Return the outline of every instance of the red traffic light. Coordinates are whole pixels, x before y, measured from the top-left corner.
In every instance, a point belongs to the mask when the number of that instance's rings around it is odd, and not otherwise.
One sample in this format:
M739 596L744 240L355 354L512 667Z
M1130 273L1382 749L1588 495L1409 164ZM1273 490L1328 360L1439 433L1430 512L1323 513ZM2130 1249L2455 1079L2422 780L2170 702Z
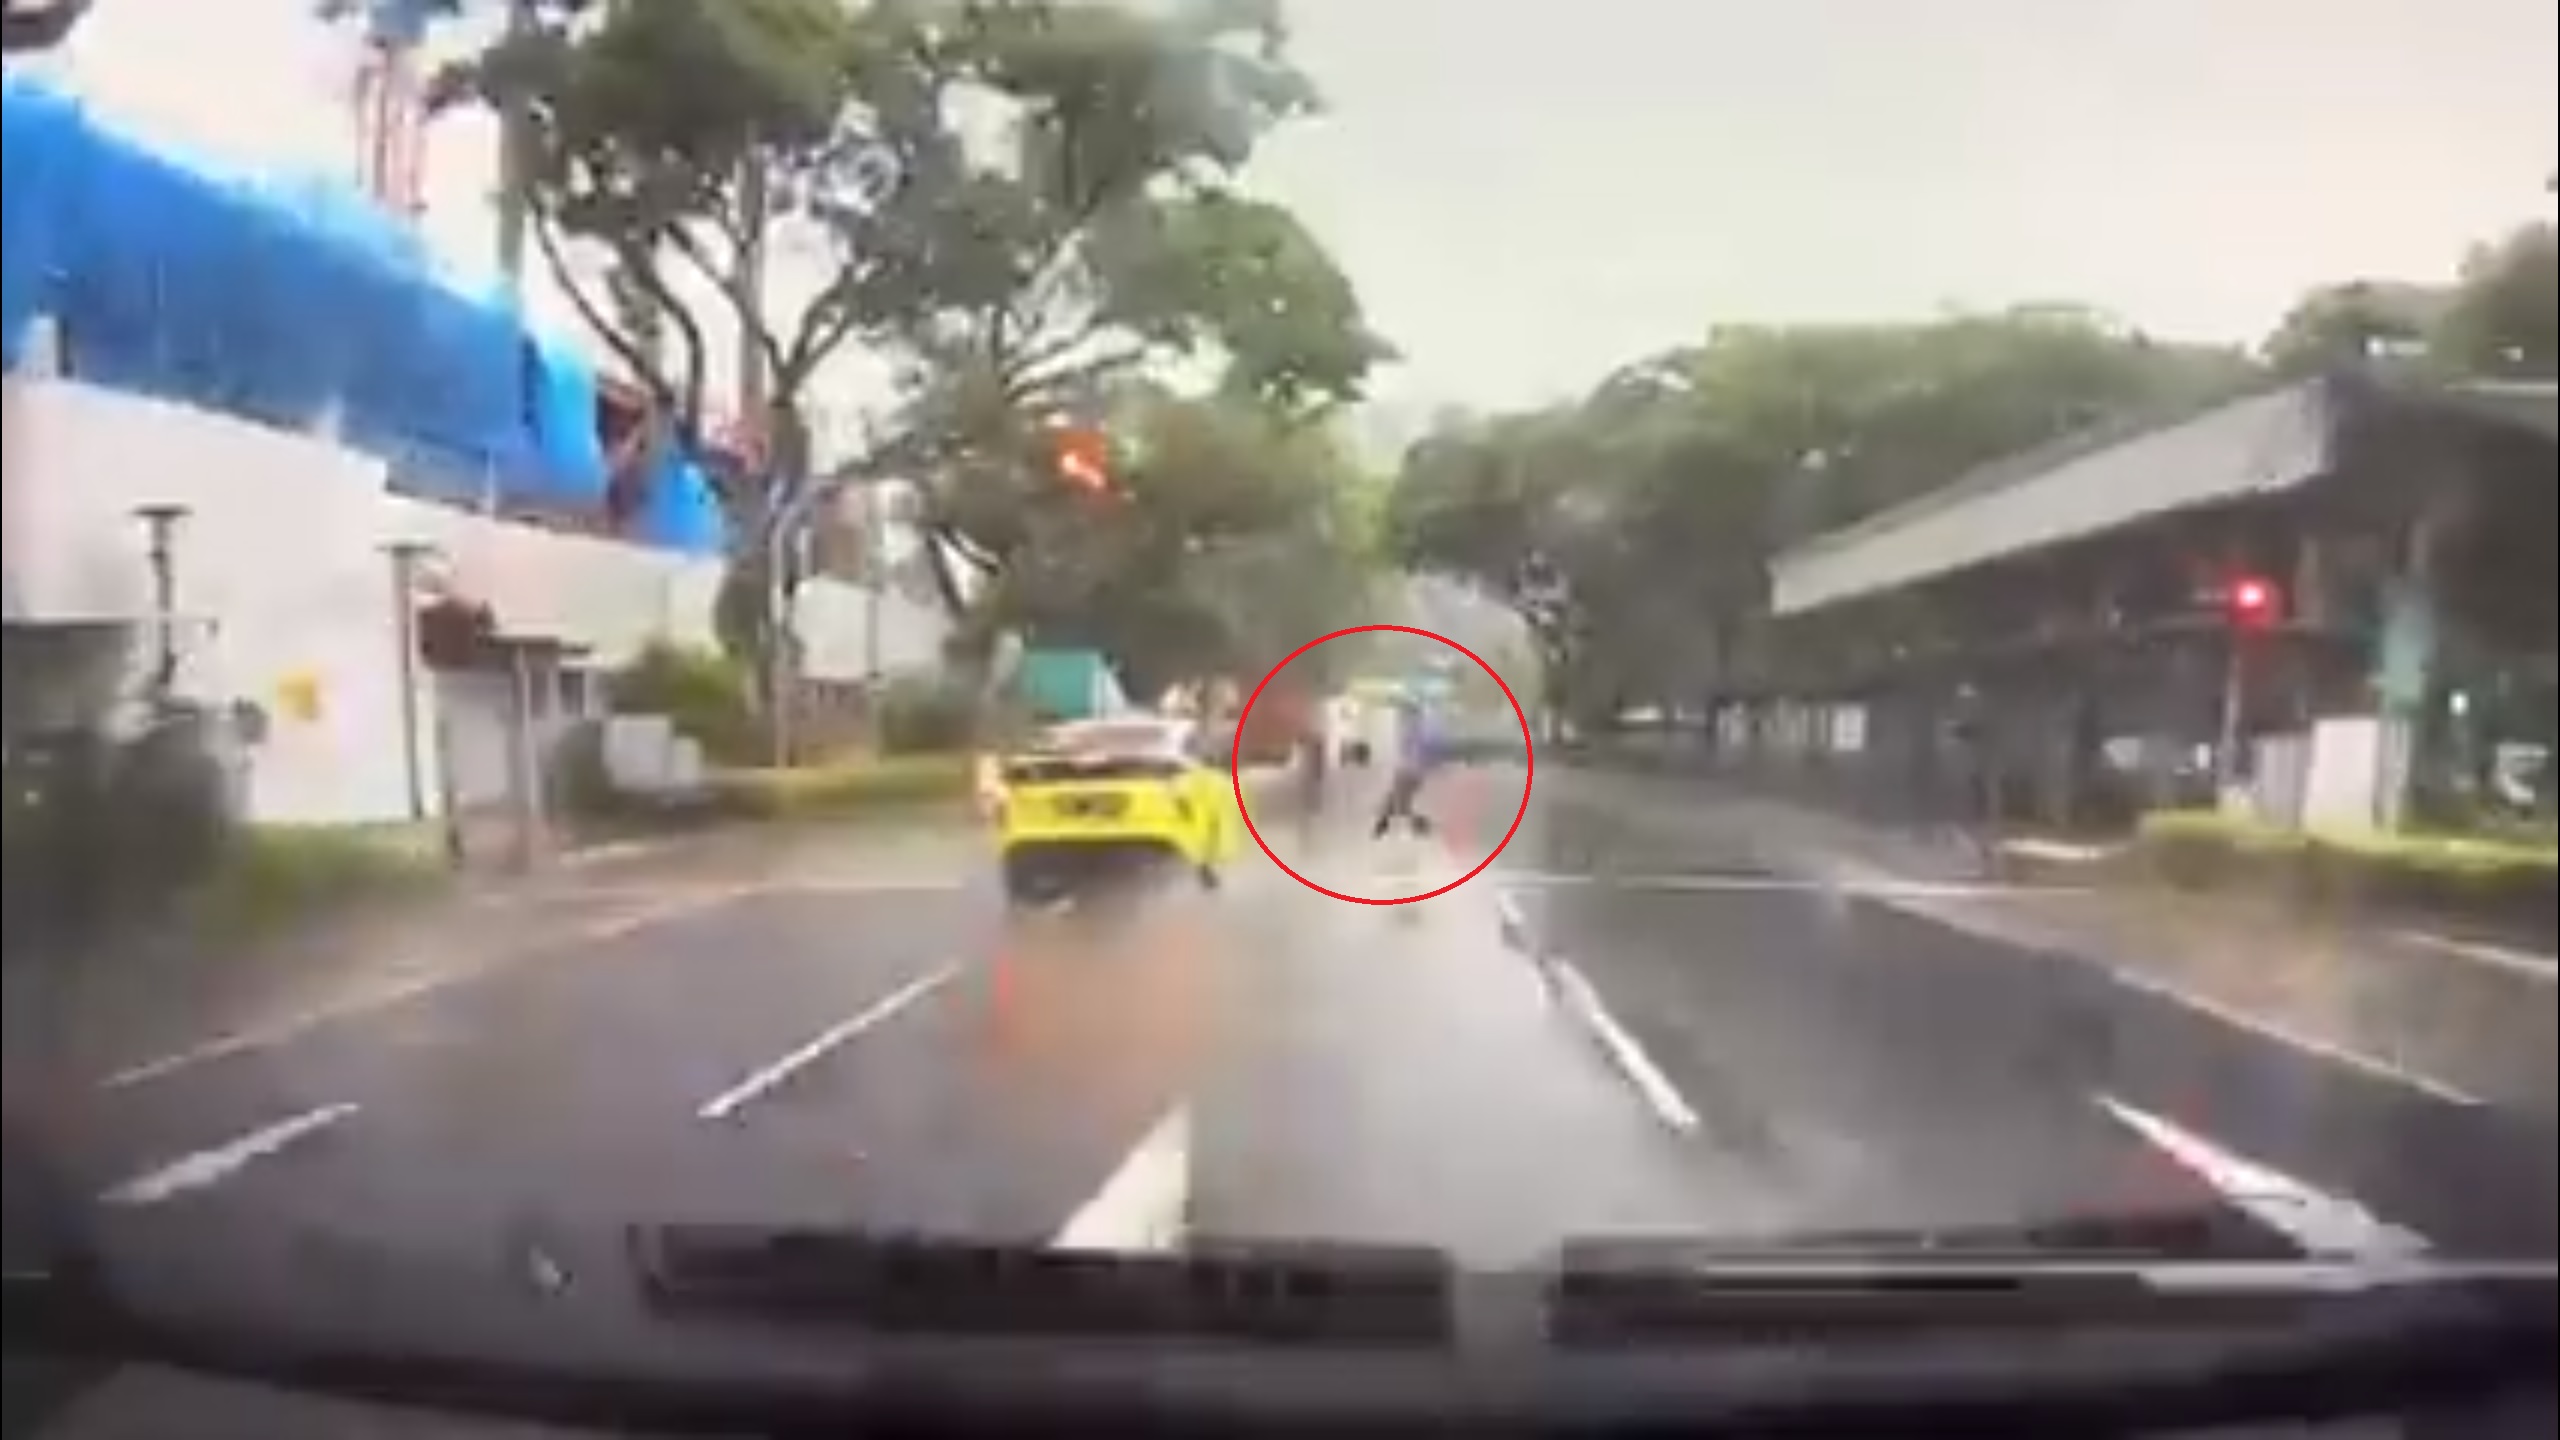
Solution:
M1072 427L1059 430L1054 437L1054 462L1059 476L1074 488L1096 494L1107 493L1111 488L1111 481L1107 438L1099 429Z
M2247 576L2233 581L2228 593L2229 608L2234 621L2244 625L2262 625L2272 621L2279 606L2279 593L2273 583L2261 577Z

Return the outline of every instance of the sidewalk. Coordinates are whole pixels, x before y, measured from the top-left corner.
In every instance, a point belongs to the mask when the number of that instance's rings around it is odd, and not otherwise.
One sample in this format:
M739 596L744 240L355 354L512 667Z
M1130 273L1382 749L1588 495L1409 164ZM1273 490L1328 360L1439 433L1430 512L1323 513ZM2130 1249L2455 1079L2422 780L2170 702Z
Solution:
M1600 804L1629 824L1731 853L1738 842L1766 869L1864 889L1882 903L1992 941L2101 966L2127 984L2342 1063L2449 1100L2519 1106L2545 1115L2555 1112L2554 1056L2560 1053L2560 1013L2551 976L2508 964L2493 964L2318 912L2123 885L2009 884L1984 878L1979 860L1953 842L1937 844L1698 777L1563 771L1552 795L1564 804Z

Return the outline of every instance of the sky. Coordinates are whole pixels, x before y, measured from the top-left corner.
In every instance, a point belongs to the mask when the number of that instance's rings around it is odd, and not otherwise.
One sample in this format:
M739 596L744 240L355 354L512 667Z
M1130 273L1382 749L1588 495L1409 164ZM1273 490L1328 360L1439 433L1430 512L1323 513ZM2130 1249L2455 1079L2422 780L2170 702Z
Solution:
M2038 299L2088 302L2162 337L2254 341L2307 286L2345 278L2448 278L2469 244L2549 211L2560 41L2550 0L1311 0L1293 0L1295 54L1327 96L1326 114L1275 137L1250 170L1252 186L1295 207L1334 251L1404 360L1379 379L1373 429L1410 432L1439 408L1531 405L1580 391L1626 360L1701 337L1714 323L1895 318ZM311 0L104 0L61 68L104 114L242 165L343 170L349 162L351 49L310 20ZM465 120L438 128L431 166L429 237L465 272L486 267L491 167L487 126ZM528 301L567 324L557 295ZM858 367L836 383L867 389Z

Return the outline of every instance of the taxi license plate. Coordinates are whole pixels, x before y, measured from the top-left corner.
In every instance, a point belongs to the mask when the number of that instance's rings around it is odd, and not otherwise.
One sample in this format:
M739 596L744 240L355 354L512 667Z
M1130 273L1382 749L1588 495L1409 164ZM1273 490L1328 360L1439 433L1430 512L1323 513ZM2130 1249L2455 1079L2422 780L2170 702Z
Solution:
M1126 809L1125 797L1108 795L1062 797L1052 802L1056 813L1064 817L1082 819L1106 819L1120 816Z

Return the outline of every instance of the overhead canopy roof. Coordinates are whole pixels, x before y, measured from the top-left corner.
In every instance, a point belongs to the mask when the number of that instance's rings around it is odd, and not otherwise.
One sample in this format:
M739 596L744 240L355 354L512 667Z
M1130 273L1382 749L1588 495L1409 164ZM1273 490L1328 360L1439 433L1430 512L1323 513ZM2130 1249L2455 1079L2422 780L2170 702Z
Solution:
M1943 488L1786 551L1771 562L1773 612L1795 614L1906 586L1999 559L2092 536L2152 517L2297 487L2329 469L2331 401L2322 382L2307 381L2232 401L2193 417L2128 435L2101 433L1993 463Z

